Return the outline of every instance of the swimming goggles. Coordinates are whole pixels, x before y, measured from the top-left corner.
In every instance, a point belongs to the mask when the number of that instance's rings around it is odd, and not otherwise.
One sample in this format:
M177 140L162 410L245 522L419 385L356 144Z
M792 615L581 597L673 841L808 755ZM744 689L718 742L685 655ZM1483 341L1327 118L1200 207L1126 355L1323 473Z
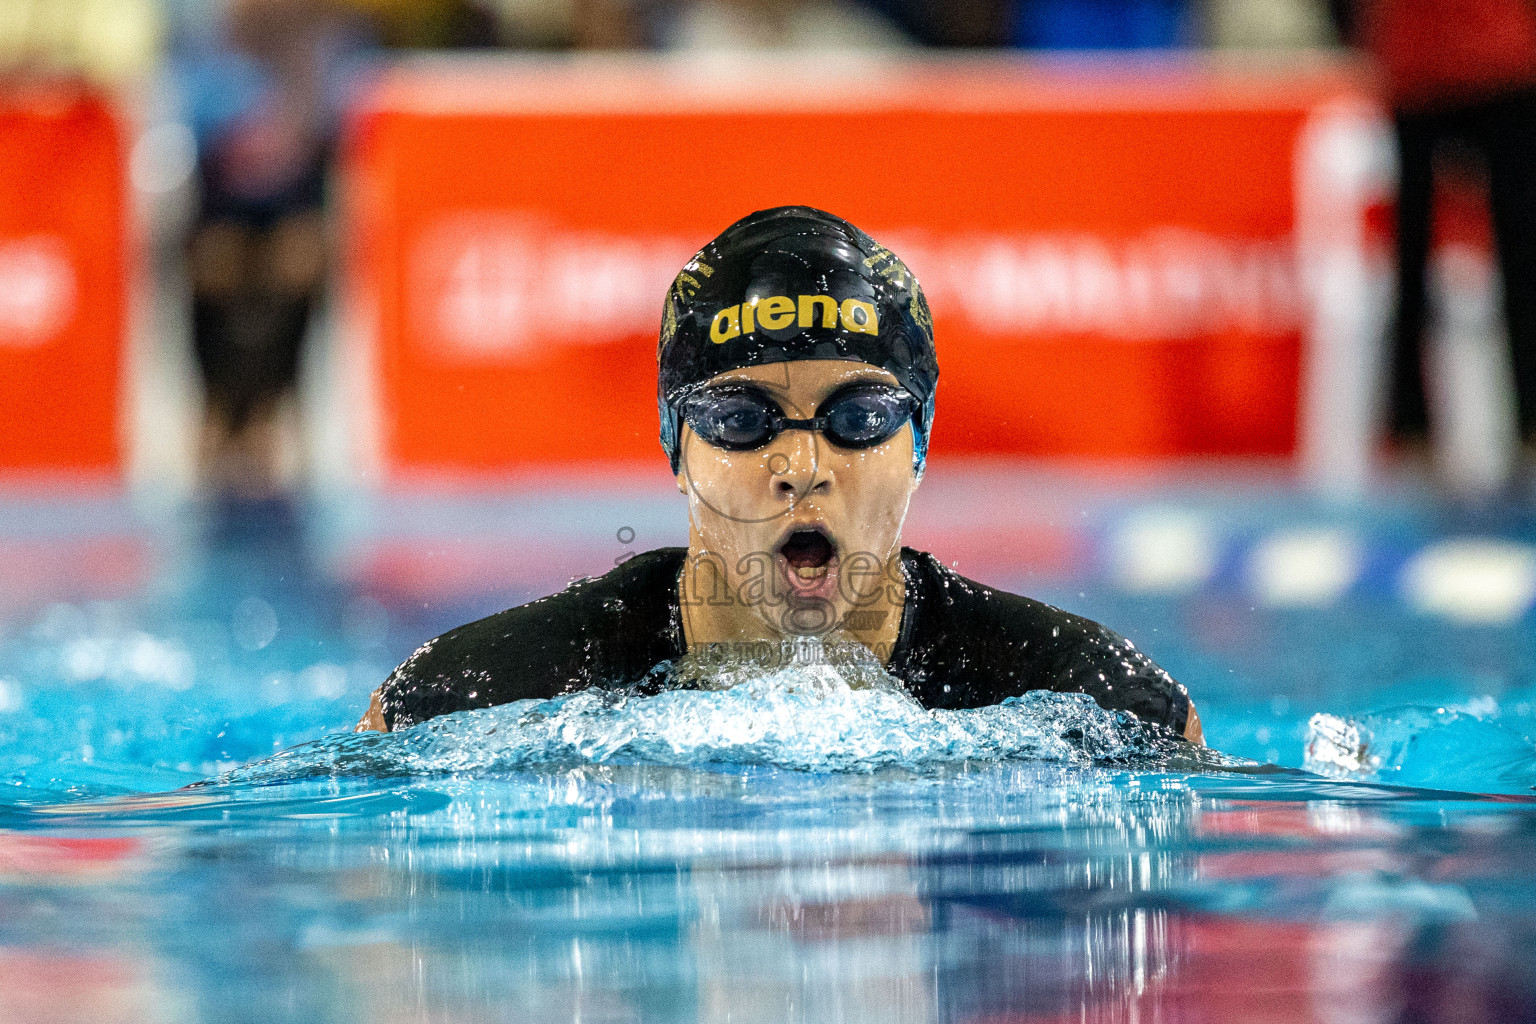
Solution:
M748 451L763 447L785 430L795 429L821 431L833 445L847 449L865 449L884 443L906 425L919 410L919 400L904 390L877 383L854 383L833 393L821 403L812 419L792 419L768 393L750 385L725 385L701 390L683 401L682 416L699 437L713 446L730 451Z

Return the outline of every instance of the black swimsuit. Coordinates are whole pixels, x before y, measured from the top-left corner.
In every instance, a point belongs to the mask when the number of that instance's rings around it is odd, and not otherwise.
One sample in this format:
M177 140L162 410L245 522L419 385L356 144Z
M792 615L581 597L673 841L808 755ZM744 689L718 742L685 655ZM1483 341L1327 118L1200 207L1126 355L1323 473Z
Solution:
M391 675L382 688L383 715L390 728L403 728L441 714L529 698L544 699L594 685L617 688L643 683L658 664L680 658L686 652L677 589L686 554L685 548L663 548L637 555L602 577L581 580L557 594L466 624L424 644ZM904 548L901 554L906 593L899 636L886 667L924 707L952 709L986 706L1034 689L1087 693L1106 709L1127 711L1183 735L1191 705L1184 687L1123 638L1092 621L1027 598L983 586L943 566L931 555Z

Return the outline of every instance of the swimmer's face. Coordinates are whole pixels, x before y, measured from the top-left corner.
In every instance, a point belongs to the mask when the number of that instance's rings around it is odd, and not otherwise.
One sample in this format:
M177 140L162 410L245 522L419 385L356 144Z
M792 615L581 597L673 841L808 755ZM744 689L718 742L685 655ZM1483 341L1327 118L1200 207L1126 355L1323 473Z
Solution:
M883 442L867 448L840 448L819 431L787 429L756 450L731 451L706 443L685 423L682 431L679 488L689 498L691 547L695 555L705 552L725 575L738 614L754 618L767 636L847 636L852 625L874 626L870 618L889 606L880 595L900 587L899 548L902 525L916 484L912 426L904 425ZM802 360L729 371L713 378L706 386L745 385L761 389L792 419L811 419L830 395L861 383L898 387L894 376L870 364L840 360ZM855 609L868 614L846 618Z

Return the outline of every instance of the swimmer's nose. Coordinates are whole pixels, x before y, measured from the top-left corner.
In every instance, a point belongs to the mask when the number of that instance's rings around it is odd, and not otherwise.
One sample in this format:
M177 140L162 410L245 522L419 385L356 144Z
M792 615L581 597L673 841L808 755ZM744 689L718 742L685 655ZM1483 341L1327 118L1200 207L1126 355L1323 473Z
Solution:
M786 430L779 438L769 459L773 491L776 496L793 501L815 492L824 492L831 487L832 479L819 450L816 435L806 430Z

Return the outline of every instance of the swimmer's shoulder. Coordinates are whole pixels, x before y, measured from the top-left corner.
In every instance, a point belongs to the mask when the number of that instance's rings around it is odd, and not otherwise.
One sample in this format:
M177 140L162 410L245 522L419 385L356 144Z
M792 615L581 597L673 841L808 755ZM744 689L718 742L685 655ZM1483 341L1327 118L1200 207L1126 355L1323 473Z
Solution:
M682 639L677 631L674 592L687 550L683 548L661 548L635 555L602 576L578 580L561 591L460 626L424 643L391 674L380 691L383 720L393 729L451 712L527 699L543 699L594 683L622 684L638 678L654 665L678 654Z
M1088 693L1105 708L1134 711L1141 718L1184 731L1190 703L1185 689L1133 643L1101 624L1042 602L970 580L927 553L903 548L903 565L913 609L903 618L903 635L898 648L906 671L920 687L919 699L929 706L973 707L991 704L1033 689Z
M1072 645L1105 628L1094 622L1031 598L995 588L965 577L930 553L903 548L903 569L908 581L908 595L915 598L922 612L921 619L931 631L958 636L995 637L1013 645L1033 645L1043 649Z

